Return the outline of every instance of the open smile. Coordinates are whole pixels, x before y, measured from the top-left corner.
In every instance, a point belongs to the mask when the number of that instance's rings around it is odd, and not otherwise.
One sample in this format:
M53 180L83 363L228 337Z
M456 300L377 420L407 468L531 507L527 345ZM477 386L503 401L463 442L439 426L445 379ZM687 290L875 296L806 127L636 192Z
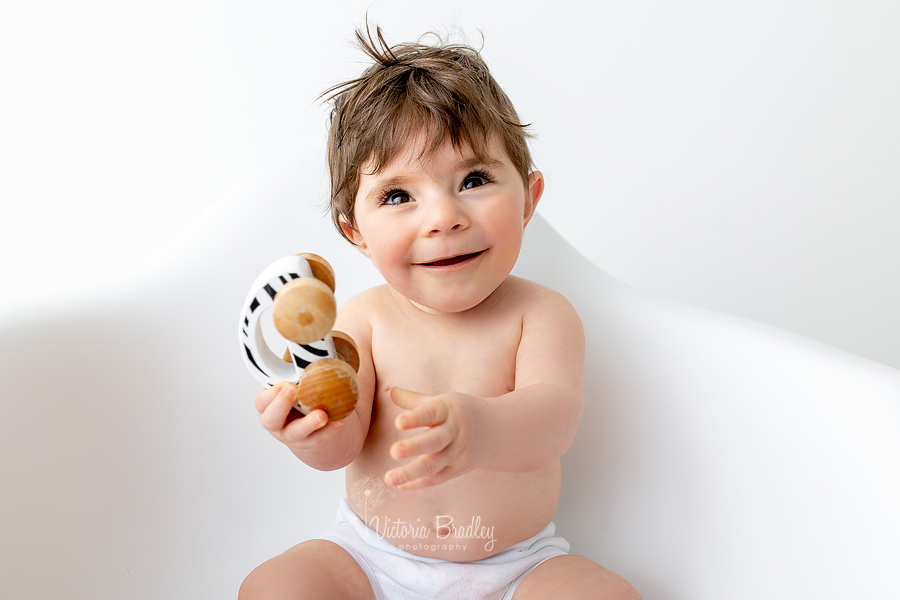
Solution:
M457 255L440 259L438 260L426 263L416 263L420 266L433 267L443 267L456 265L473 260L485 252L487 250L482 250L477 252Z

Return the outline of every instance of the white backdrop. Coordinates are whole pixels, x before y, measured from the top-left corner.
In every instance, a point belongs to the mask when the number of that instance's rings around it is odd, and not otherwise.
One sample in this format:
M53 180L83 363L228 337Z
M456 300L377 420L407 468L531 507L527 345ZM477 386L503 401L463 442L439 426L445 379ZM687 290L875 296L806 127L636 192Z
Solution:
M253 3L187 0L134 3L88 0L76 4L39 0L0 7L0 268L0 311L17 311L129 267L165 244L220 196L257 171L287 159L322 154L326 110L314 100L323 89L360 71L361 56L348 41L367 11L393 41L411 39L427 29L456 27L480 45L496 76L538 136L532 148L548 186L539 212L593 262L624 282L672 298L779 325L900 368L900 116L900 5L892 0L581 3L577 2L404 1L316 3L262 0Z

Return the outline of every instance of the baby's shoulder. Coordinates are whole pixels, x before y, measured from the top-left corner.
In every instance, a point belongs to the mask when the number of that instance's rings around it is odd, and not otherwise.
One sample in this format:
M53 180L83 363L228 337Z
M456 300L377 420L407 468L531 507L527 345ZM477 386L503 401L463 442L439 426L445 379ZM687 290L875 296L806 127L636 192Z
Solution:
M343 304L341 308L342 311L346 310L355 314L368 315L378 310L390 297L386 283L365 290L352 297Z
M554 289L521 277L510 275L507 279L508 288L505 297L511 301L520 305L525 309L542 309L547 307L548 303L553 306L572 306L566 297Z
M380 298L383 292L378 290L381 286L368 289L355 295L341 305L338 311L334 329L351 335L358 342L367 340L371 338L373 315L373 310L377 304L381 302Z
M556 290L540 284L520 277L510 276L508 280L510 285L506 296L522 315L524 322L549 321L559 325L567 324L577 328L581 327L580 318L575 308L565 296Z

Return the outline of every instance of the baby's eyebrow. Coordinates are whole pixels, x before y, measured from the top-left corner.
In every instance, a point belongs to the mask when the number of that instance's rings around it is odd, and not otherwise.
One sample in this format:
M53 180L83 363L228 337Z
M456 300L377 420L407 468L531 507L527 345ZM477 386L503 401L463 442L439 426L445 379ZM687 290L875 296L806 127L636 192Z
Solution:
M483 160L474 156L458 162L455 169L460 170L467 170L477 168L494 169L502 167L503 163L497 160Z
M366 196L366 200L370 201L381 200L380 196L387 190L402 187L407 182L409 178L401 175L397 175L383 180L377 180L374 182L374 186Z

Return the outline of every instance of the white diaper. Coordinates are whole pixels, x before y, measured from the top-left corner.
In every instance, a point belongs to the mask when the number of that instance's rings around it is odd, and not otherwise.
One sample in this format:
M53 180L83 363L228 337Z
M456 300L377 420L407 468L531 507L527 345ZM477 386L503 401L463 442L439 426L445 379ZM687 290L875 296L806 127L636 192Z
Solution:
M393 545L364 523L350 507L346 497L339 504L336 526L321 538L338 544L351 554L365 572L372 586L377 600L510 600L519 584L532 569L547 559L568 553L570 544L563 538L554 536L556 526L552 522L539 534L482 560L470 562L455 562L417 556Z

